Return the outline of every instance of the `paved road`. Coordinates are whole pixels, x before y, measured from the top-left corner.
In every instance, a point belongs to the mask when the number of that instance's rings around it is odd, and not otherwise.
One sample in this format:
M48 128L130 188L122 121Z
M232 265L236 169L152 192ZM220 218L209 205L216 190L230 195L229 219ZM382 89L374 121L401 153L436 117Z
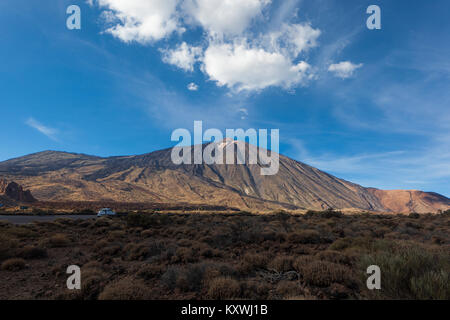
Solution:
M59 218L80 219L87 219L96 218L96 216L94 215L62 215L40 216L31 216L9 215L0 215L0 220L7 221L14 224L26 224L31 223L35 221L53 221Z

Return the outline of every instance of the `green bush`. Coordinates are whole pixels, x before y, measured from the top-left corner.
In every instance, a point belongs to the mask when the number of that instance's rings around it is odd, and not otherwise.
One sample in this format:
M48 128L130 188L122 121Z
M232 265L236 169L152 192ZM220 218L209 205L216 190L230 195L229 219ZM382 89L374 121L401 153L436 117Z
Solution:
M416 299L427 300L431 299L446 300L450 300L450 275L448 271L441 270L439 271L430 271L423 274L422 276L411 279L411 289Z
M449 272L450 274L450 256L448 252L431 252L427 249L419 246L415 247L407 247L397 248L392 251L378 252L363 256L360 262L360 267L364 272L362 277L367 278L365 272L366 268L371 265L376 265L380 267L381 271L381 284L382 288L375 293L380 297L395 299L450 299Z

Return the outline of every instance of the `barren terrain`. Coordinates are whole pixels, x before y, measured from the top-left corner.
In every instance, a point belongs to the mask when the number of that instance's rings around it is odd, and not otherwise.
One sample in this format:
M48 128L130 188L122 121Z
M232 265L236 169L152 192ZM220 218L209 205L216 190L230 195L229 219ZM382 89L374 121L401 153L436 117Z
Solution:
M229 214L204 213L194 214L167 213L135 214L114 218L93 218L88 220L58 219L53 222L42 222L18 226L4 222L0 224L0 299L373 299L450 299L449 277L450 273L450 217L448 212L437 215L373 215L367 214L345 215L333 211L294 215L283 212L261 215L254 215L244 212ZM66 270L69 265L80 265L82 273L82 290L70 292L66 287ZM367 266L379 265L382 273L382 291L369 291L365 286Z

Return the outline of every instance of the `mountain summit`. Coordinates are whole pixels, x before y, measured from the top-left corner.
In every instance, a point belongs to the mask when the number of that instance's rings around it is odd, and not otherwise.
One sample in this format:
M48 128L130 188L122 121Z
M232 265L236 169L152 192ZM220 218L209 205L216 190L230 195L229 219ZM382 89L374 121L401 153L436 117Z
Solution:
M427 213L450 208L450 199L438 194L407 190L387 191L364 187L338 178L305 164L281 155L279 157L279 170L276 175L264 176L260 174L261 164L219 164L174 164L171 159L172 148L141 155L105 158L64 152L48 151L0 162L0 178L15 181L29 189L37 199L49 201L109 201L134 202L179 203L217 205L248 209L269 210L281 208L290 209L315 209L320 210L330 208L342 209L347 208L376 211ZM224 139L220 144L239 144ZM245 143L246 150L255 148Z

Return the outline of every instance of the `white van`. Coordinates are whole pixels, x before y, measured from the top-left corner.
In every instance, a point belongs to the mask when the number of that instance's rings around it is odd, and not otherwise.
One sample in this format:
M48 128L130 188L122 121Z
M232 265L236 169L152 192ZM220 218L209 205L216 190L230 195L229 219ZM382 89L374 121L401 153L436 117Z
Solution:
M115 216L116 214L117 213L112 210L113 209L108 208L104 208L102 209L98 212L97 217L106 216Z

